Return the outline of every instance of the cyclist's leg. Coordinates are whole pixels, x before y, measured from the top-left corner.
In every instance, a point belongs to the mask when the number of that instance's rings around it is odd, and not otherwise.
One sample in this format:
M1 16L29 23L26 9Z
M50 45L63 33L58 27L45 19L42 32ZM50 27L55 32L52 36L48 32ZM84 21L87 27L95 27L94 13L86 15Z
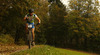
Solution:
M32 28L32 29L33 41L35 40L35 33L34 35L35 28Z
M28 33L28 23L26 23L26 33Z
M35 28L32 28L32 33L33 37L32 46L35 46L35 36L34 32Z

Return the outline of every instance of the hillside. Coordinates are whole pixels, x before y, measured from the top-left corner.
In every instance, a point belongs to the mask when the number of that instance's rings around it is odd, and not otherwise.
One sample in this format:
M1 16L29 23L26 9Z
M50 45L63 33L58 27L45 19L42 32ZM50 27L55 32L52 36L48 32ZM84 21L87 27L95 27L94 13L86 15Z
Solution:
M95 54L89 53L74 51L76 50L70 50L57 48L46 45L38 45L36 46L31 49L24 50L13 53L10 55L97 55Z

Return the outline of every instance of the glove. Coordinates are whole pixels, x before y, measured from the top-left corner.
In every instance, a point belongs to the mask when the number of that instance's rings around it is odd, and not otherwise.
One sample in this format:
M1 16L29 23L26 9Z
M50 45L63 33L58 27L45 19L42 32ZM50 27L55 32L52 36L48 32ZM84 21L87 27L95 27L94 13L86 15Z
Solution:
M40 23L37 23L37 25L40 25Z
M27 20L30 18L26 17L26 21Z

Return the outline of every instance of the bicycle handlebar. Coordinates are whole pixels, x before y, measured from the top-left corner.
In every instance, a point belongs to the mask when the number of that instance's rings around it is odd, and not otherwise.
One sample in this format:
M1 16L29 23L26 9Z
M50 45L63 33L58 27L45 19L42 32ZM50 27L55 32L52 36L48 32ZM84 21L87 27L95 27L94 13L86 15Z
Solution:
M36 23L38 24L34 24L34 26L40 25L40 23Z

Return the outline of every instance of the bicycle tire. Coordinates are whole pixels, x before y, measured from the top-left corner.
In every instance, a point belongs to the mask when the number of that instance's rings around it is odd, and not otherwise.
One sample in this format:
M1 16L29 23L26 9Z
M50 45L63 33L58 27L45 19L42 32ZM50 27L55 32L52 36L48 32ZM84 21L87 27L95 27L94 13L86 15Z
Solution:
M30 50L31 48L31 41L28 41L28 46Z
M30 50L32 46L32 30L29 30L28 40L28 44Z

